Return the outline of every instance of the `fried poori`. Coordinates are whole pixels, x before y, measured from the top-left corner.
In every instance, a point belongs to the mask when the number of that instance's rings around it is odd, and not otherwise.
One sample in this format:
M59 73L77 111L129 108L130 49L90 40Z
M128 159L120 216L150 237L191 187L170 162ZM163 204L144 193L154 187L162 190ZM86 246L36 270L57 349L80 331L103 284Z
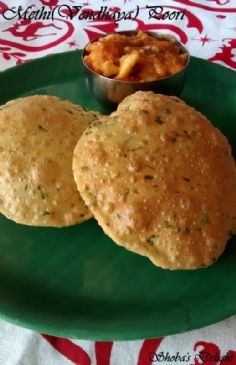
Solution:
M162 268L173 269L195 269L205 267L215 262L225 249L232 223L232 217L236 215L236 178L235 165L227 139L201 114L178 98L140 91L124 99L117 111L108 117L105 123L95 122L84 132L75 149L73 160L73 173L79 192L105 233L118 244L129 250L148 257L154 264Z
M91 218L91 214L79 194L72 173L72 157L74 148L79 138L88 125L97 118L97 113L87 112L81 107L53 96L41 95L36 95L10 101L0 107L0 212L17 223L39 226L52 226L59 227L72 225Z

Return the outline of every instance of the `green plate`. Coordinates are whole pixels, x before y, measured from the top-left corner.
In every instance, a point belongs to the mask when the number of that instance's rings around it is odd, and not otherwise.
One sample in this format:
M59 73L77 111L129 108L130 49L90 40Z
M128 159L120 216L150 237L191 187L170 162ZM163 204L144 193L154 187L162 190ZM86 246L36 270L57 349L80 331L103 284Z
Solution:
M192 271L167 271L154 267L148 259L129 252L113 243L102 231L94 219L77 226L62 229L29 227L15 224L2 216L0 222L0 316L4 319L37 331L65 337L104 340L123 340L155 337L177 333L201 327L216 322L236 313L236 250L235 237L231 240L226 251L216 264L207 269ZM55 95L97 110L98 106L86 89L79 52L70 52L40 59L15 67L0 74L0 103L24 95L39 93ZM185 88L182 96L187 102L203 112L229 139L235 150L236 112L236 73L221 66L192 57Z

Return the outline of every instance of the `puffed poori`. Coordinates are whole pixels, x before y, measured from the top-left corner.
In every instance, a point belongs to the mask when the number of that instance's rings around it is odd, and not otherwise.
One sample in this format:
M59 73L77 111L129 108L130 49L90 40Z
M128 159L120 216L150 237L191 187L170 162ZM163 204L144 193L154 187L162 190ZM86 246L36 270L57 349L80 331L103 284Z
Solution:
M232 223L232 217L236 215L236 177L235 164L228 141L203 115L176 97L170 97L149 92L138 92L124 99L117 111L108 117L105 123L98 121L91 124L81 137L74 151L73 164L73 173L79 192L105 233L117 243L129 250L148 257L154 264L162 268L173 269L195 269L207 266L215 262L225 249Z
M79 194L72 173L72 157L74 148L82 133L93 120L97 119L96 113L86 111L81 107L53 96L37 95L10 101L0 107L0 212L10 219L22 224L40 226L54 226L59 227L72 225L91 218L91 214Z

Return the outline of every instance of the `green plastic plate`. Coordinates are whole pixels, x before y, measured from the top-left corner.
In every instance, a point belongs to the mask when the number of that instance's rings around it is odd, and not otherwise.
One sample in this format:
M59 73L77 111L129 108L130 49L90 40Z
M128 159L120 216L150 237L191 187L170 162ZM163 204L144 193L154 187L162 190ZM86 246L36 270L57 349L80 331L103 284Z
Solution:
M41 332L65 337L104 340L122 340L148 338L177 333L201 327L216 322L236 313L236 249L235 236L230 242L226 251L216 264L209 268L195 271L176 271L172 272L156 268L148 259L129 252L113 243L102 231L94 219L80 225L62 229L29 227L17 224L1 216L0 223L0 316L4 319L19 325ZM55 55L33 61L8 70L0 74L0 103L24 95L39 93L59 96L93 109L99 109L97 104L86 89L79 51ZM184 92L182 98L205 114L229 139L235 151L236 121L236 73L223 67L196 58L192 58Z

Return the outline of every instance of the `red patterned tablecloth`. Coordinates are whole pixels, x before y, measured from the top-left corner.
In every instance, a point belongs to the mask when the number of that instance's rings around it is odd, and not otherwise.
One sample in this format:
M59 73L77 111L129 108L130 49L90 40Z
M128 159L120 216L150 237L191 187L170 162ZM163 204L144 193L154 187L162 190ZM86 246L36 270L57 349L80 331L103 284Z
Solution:
M50 54L82 48L86 43L99 35L115 31L135 29L150 30L158 30L172 34L184 43L190 51L191 55L204 58L236 70L236 0L167 0L151 1L125 0L117 1L113 0L85 1L38 0L22 1L5 0L0 2L0 71L21 63ZM99 342L63 339L40 334L0 321L0 365L55 365L59 364L96 365L148 365L160 363L164 364L211 365L236 365L236 315L224 321L208 327L183 334L148 340L121 342ZM162 14L155 17L150 17L150 11L145 5L157 7L156 12ZM98 16L94 19L85 19L86 11ZM98 15L102 8L104 14L108 12L110 17L105 18ZM44 11L48 19L39 16ZM127 15L127 19L122 19L124 10ZM120 19L118 19L118 11L120 11Z

